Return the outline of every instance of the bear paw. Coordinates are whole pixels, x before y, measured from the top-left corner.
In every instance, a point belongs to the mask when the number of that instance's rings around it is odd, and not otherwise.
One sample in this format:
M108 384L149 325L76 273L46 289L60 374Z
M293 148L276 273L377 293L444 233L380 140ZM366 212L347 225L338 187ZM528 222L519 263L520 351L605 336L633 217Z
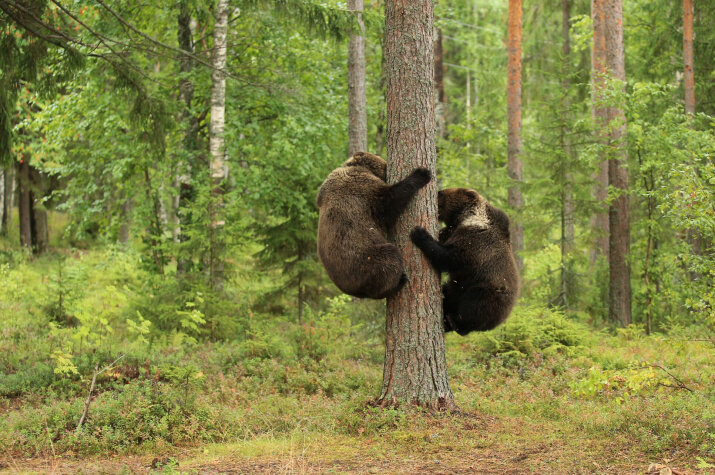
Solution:
M433 239L429 232L425 228L419 227L415 227L410 234L410 237L413 242L418 245L424 243L431 241Z
M423 187L429 183L432 177L431 171L426 168L416 168L412 173L412 177L414 177L416 183L419 188Z

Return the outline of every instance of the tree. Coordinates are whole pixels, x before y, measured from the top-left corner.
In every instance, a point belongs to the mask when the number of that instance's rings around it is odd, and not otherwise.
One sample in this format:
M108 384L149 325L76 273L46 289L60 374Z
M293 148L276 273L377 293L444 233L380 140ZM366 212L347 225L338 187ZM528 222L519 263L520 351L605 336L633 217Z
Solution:
M227 166L225 160L224 133L225 123L226 78L225 70L226 66L228 19L229 8L227 0L219 0L216 7L216 21L214 27L214 35L211 98L211 111L209 128L210 176L212 183L212 193L214 197L211 204L209 275L212 284L217 287L221 287L223 279L223 266L222 257L223 251L221 243L223 237L221 233L224 223L222 213L221 187L227 176Z
M687 114L695 115L695 92L693 54L693 0L683 0L683 49L684 71L684 80L685 110Z
M437 217L436 183L433 179L418 195L398 221L391 235L403 256L409 281L398 294L387 299L386 332L386 348L382 390L378 401L382 406L401 402L412 403L434 409L448 409L454 407L453 395L448 383L443 332L443 319L439 276L416 247L409 241L409 233L417 225L425 227L433 235L437 229ZM386 81L388 182L393 183L405 177L416 167L426 167L434 173L436 168L435 128L433 84L434 71L433 32L433 0L417 0L413 1L387 0L385 8L385 73Z
M569 113L570 105L569 94L571 70L570 66L571 56L570 38L569 34L570 28L570 0L562 0L562 52L563 56L562 81L562 108L560 144L563 150L562 170L561 177L563 182L561 202L561 299L563 306L568 306L569 297L568 272L568 255L574 244L575 235L574 222L574 200L572 186L573 176L568 172L572 156L572 149L569 134Z
M604 24L604 4L606 0L591 0L591 11L593 26L593 44L591 60L592 68L593 95L592 100L592 117L596 130L597 138L601 143L605 142L604 132L607 125L608 113L603 97L606 74L606 50ZM598 255L608 256L609 222L605 206L608 196L608 161L604 159L599 162L599 167L595 177L594 198L598 206L605 208L596 212L591 218L591 228L596 237L595 245L591 252L591 263L594 263Z
M609 208L609 318L623 327L631 323L631 300L630 269L628 261L630 249L630 216L628 192L628 172L627 168L628 154L626 146L626 120L624 111L617 103L608 107L608 180L614 191ZM609 79L615 80L620 93L625 93L625 56L623 38L623 23L622 0L607 0L604 5L604 32L606 52L606 68Z
M362 18L363 0L349 0L348 5L349 10L354 11L361 31L350 34L348 49L348 90L349 118L348 137L349 143L348 152L350 156L359 151L367 151L367 110L365 65L365 26Z
M507 102L508 142L507 146L508 154L507 167L509 178L513 181L508 190L508 203L512 209L519 211L523 205L523 199L520 187L522 176L521 104L521 63L522 41L522 5L521 0L509 0L508 15L508 38L507 42L508 54L508 79ZM511 236L512 247L516 256L517 265L520 270L523 266L523 260L519 254L523 249L523 228L514 220L512 223Z

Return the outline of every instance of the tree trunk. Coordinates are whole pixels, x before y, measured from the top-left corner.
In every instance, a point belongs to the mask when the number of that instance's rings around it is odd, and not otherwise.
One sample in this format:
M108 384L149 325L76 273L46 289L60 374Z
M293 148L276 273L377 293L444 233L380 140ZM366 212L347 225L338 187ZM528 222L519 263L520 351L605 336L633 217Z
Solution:
M616 105L608 107L609 131L609 156L608 179L616 194L609 207L609 312L610 320L624 326L631 324L631 301L630 270L628 260L630 245L630 221L629 210L626 135L626 120L624 111ZM604 31L606 50L606 65L609 76L622 82L621 88L625 89L625 61L624 54L622 0L607 0L605 4Z
M423 226L434 235L437 230L437 188L434 180L423 188L398 221L391 235L403 256L409 281L397 295L387 299L386 332L386 349L382 389L379 404L413 403L433 409L447 409L455 407L452 392L448 384L443 331L443 319L439 276L431 267L420 251L409 241L409 233L416 226ZM385 75L387 83L387 136L388 182L393 183L405 177L416 167L425 167L435 173L436 161L433 81L433 0L387 0L385 10Z
M685 110L687 114L695 115L695 109L694 74L693 47L693 0L683 0L683 48L684 70L684 82Z
M518 212L523 207L523 199L520 187L522 179L522 165L521 156L522 150L521 127L521 63L522 41L522 0L509 0L508 9L508 88L507 95L508 145L508 175L512 182L508 190L508 203L510 207ZM523 231L520 224L516 220L512 221L511 238L512 247L515 253L518 267L521 271L523 265L523 260L519 253L523 250Z
M592 116L597 136L597 140L605 144L606 140L605 133L608 120L608 109L602 104L603 98L603 89L605 85L606 63L606 49L604 27L604 5L606 0L591 0L591 11L594 31L592 55L592 79L593 83ZM594 188L593 197L597 204L604 208L592 216L590 221L592 232L596 236L595 245L590 254L592 265L600 254L608 258L609 240L609 219L605 208L608 196L608 162L605 158L599 165L599 169L594 178L596 183Z
M3 204L2 225L0 228L0 235L9 236L9 230L12 223L12 216L14 207L15 189L16 185L15 174L15 168L12 166L8 166L5 170L3 178L4 183L3 196Z
M121 221L120 224L119 237L119 241L121 244L125 244L129 242L130 237L131 223L131 213L133 206L133 198L130 197L126 199L122 205L120 216Z
M445 104L446 100L444 85L443 45L441 29L434 27L434 68L435 98L435 115L437 131L437 137L444 140L446 132Z
M571 146L568 127L569 119L570 99L569 95L571 70L570 65L570 0L562 0L562 37L563 43L562 52L563 56L562 81L562 91L563 95L561 125L561 144L563 148L563 157L561 169L562 186L561 207L561 302L564 307L568 307L569 299L569 254L572 249L575 235L574 228L574 205L571 174L569 170L572 161Z
M348 0L348 9L356 12L360 33L352 33L349 40L348 53L348 89L349 123L348 129L349 141L348 153L350 157L358 151L367 151L367 116L366 93L365 32L364 22L362 17L363 5L363 0Z
M8 173L4 170L0 170L0 236L4 236L6 229L5 220L5 213L6 209L5 204L5 175Z
M32 243L33 254L41 254L47 251L49 240L49 233L47 212L43 204L34 202L44 197L46 187L43 182L43 178L39 170L35 167L29 166L29 170L31 193L31 213L32 221L31 225Z
M20 242L21 246L31 249L32 245L32 194L30 188L30 180L29 165L26 160L20 160L17 164L17 174L19 202L18 201L19 220Z
M225 124L225 100L226 78L225 72L227 49L228 17L229 9L228 0L219 0L216 9L216 19L214 27L214 47L211 96L211 114L209 126L210 150L211 159L210 164L210 173L213 198L211 202L210 219L210 246L209 279L215 288L222 288L223 282L223 256L222 233L224 223L223 219L222 186L227 176L227 166L225 162L224 132Z

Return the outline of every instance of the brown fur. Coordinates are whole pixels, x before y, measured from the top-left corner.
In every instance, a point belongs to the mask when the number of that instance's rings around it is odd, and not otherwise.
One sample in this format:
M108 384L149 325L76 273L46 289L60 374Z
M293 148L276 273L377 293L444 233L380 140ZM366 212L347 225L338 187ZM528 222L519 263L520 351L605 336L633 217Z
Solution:
M430 181L430 172L425 169L416 169L410 176L394 185L389 185L385 182L386 164L382 157L359 151L341 166L329 174L319 190L316 201L319 211L318 238L318 255L330 278L341 291L356 297L382 299L397 292L406 281L403 260L396 246L386 240L386 233L417 191Z
M439 191L438 196L439 219L446 224L437 242L424 228L415 228L411 235L412 239L439 272L449 272L450 279L443 287L444 299L445 331L454 330L463 335L473 331L483 331L491 329L502 323L510 313L517 299L519 291L519 276L510 243L508 218L504 212L492 206L474 190L463 188L452 188Z

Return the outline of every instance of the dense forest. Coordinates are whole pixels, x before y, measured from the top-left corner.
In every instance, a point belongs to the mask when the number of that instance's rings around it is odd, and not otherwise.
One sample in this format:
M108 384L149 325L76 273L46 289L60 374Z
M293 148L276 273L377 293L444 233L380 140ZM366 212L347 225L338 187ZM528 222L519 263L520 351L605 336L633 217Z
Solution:
M715 468L715 37L712 2L648 0L444 1L230 0L139 3L120 0L0 0L0 471L328 472L481 473L707 473ZM408 235L417 224L437 233L437 189L470 187L509 216L511 242L521 278L520 298L509 319L494 331L443 335L440 284L424 259L408 259L409 284L386 302L346 296L331 281L317 255L318 190L328 174L360 150L386 158L388 183L395 183L419 165L436 175L388 235L405 255L415 252Z

